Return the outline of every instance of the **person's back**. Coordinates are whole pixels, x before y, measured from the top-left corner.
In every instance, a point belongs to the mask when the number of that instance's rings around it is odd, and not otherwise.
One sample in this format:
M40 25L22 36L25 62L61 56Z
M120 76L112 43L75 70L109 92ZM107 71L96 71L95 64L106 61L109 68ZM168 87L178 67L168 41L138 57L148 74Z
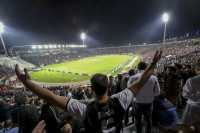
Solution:
M5 104L6 103L2 100L0 100L0 121L3 121L11 117L11 113L13 110L13 109L17 108L18 105L17 104L13 105L9 105Z
M188 99L187 102L187 104L182 117L183 129L183 130L187 131L188 127L192 125L196 127L197 132L200 132L200 114L199 115L200 109L200 76L200 58L196 63L196 69L195 69L197 76L193 77L188 79L184 87L183 88L182 94L184 98Z
M178 120L178 116L176 110L176 109L172 103L166 99L166 96L164 91L162 91L160 95L156 98L155 99L153 104L154 112L156 118L159 122L161 124L165 126L169 126L174 125L176 124Z
M185 98L189 98L188 99L187 103L195 106L199 106L200 108L200 87L199 89L200 85L200 75L196 76L193 77L188 79L184 88L183 95ZM191 87L193 91L187 94L185 93L187 90L188 89L187 86L190 86Z
M28 102L26 98L22 96L22 97L19 98L20 103L18 103L20 106L14 110L13 111L11 115L12 115L13 123L18 124L20 129L20 131L28 133L32 131L37 124L39 119L39 116L37 111L37 107L34 105L27 104Z
M91 133L94 133L110 132L120 133L121 132L123 127L122 125L123 115L125 111L117 98L109 98L105 103L101 103L96 100L87 105L86 113L86 117L84 121L85 129Z
M132 105L133 107L133 114L135 118L136 129L137 133L140 133L142 129L141 119L143 114L145 118L146 128L145 127L146 132L152 132L152 119L153 103L154 97L159 95L160 94L160 90L159 83L156 77L152 75L150 77L144 85L137 94L134 99L134 101ZM147 67L147 64L144 62L140 62L138 65L138 67L139 73L131 77L130 78L127 85L129 86L131 84L141 77L142 74Z

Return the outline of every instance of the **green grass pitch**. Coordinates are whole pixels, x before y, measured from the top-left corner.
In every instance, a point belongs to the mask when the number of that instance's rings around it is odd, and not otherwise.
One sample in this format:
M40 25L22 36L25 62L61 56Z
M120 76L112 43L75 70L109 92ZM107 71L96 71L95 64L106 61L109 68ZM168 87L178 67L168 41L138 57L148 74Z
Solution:
M44 67L41 69L47 69L63 71L68 72L80 73L91 74L102 73L107 75L115 69L122 63L131 58L133 59L135 57L128 55L109 55L107 56L98 56L86 58L79 60L72 61L64 63L51 65L49 66ZM44 70L40 70L42 71L33 72L30 74L32 79L33 80L41 82L60 83L71 82L75 82L80 81L87 80L91 78L90 76L79 75L64 73L64 74L61 72L55 72ZM126 62L125 66L127 64ZM120 73L120 72L121 71L117 72Z

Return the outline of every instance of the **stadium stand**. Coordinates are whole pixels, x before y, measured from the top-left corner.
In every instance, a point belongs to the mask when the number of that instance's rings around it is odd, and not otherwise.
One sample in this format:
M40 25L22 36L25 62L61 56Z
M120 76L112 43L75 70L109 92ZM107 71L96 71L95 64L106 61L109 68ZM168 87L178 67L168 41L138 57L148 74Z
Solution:
M22 70L25 67L33 68L36 66L44 66L56 63L60 63L64 62L98 55L115 54L127 54L131 53L137 54L142 56L142 61L143 61L149 64L151 63L151 59L156 49L161 48L163 49L163 53L161 59L157 65L154 75L157 76L160 86L161 90L166 92L166 99L170 102L166 102L165 98L161 97L162 101L157 99L157 102L161 102L163 106L158 106L158 109L163 113L171 113L171 108L175 109L178 115L178 121L176 124L168 125L163 125L161 119L153 116L153 132L157 133L174 132L179 132L181 128L182 121L181 120L184 112L188 111L187 99L185 99L182 95L184 89L184 97L188 96L187 93L187 88L183 81L187 78L194 77L194 75L199 73L195 73L195 68L199 65L196 61L200 56L200 42L197 38L193 40L189 40L177 42L169 42L165 44L158 44L135 46L108 47L104 48L85 49L72 49L61 52L55 55L51 54L51 55L36 56L30 52L29 54L20 54L21 59L19 58L4 57L0 57L0 75L2 80L9 75L14 75L14 71L13 67L17 62ZM0 86L1 89L0 94L0 118L4 118L11 115L12 110L22 103L17 97L22 96L26 96L26 100L22 101L24 106L28 106L29 104L36 106L38 114L43 116L48 125L46 129L49 132L51 132L49 125L53 126L52 128L59 131L63 128L61 127L71 128L73 132L84 132L84 126L81 120L76 119L58 108L57 107L45 102L45 101L34 94L25 87L21 87L21 89L8 89L3 89L3 86ZM84 100L83 103L88 101L93 100L94 96L90 85L80 86L81 85L71 86L50 86L39 85L51 91L57 95L63 96L80 100ZM131 118L130 119L127 125L123 124L125 133L135 132L135 125ZM129 78L128 73L123 73L122 77L121 86L127 83ZM174 95L176 100L170 97L171 95L169 89L171 87L176 90L177 90L177 94ZM0 119L0 130L6 127L3 124L7 119ZM174 63L181 65L181 69L175 67ZM129 116L132 116L132 107L130 107ZM196 127L191 127L194 129L199 130L199 126L198 123ZM199 98L192 99L193 94L190 98L189 96L190 101L195 99L199 100ZM115 83L119 85L118 79L115 79ZM46 112L51 119L47 119L47 114L45 117ZM65 126L65 124L69 124L72 126ZM55 122L53 125L50 121ZM30 108L25 111L30 111ZM200 92L195 93L199 94ZM27 127L30 125L26 125Z

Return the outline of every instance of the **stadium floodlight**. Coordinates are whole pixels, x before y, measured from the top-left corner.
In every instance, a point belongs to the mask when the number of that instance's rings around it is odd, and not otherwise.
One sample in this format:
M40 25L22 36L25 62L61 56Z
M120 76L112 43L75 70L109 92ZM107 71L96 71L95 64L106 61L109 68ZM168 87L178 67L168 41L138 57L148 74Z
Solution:
M36 45L34 45L33 44L32 49L36 49Z
M56 44L55 46L54 44L54 48L57 48Z
M84 46L84 41L86 37L85 33L82 33L81 35L81 39L83 40L83 44Z
M47 49L48 47L48 45L44 45L44 48Z
M165 43L166 32L166 28L167 22L169 19L169 17L167 13L164 13L163 16L163 20L165 24L164 29L163 43Z
M1 40L4 50L6 56L8 56L8 55L5 45L2 35L3 31L4 33L4 28L3 23L0 22L0 36Z
M41 49L44 47L42 45L38 45L38 48Z
M167 13L164 13L163 16L163 21L166 22L169 20L169 17Z

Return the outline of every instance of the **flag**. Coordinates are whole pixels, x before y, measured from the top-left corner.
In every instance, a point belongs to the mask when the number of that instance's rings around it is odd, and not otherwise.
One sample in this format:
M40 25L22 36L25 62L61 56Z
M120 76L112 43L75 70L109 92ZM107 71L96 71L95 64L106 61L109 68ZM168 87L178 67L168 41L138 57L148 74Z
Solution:
M199 29L196 33L197 36L199 33Z
M188 34L187 32L186 37L189 37L189 33Z

